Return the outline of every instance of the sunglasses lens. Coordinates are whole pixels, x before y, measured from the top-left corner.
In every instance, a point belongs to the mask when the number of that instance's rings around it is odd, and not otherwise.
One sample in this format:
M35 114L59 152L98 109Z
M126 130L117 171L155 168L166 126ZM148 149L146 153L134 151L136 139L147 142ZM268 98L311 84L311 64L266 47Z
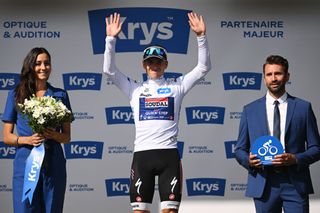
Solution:
M160 47L151 47L147 48L144 52L144 54L143 58L146 59L148 57L153 56L158 57L162 59L166 60L167 56L166 58L166 53L164 49Z

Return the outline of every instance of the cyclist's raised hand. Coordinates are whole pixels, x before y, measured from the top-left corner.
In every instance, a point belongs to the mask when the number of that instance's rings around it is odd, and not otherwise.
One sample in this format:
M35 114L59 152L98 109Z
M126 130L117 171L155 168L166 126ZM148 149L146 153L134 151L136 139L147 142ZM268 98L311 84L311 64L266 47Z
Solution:
M194 12L190 12L189 14L188 12L189 24L191 28L196 34L197 36L201 36L205 34L206 30L206 27L205 22L203 16L199 15L198 14Z
M115 12L114 14L111 14L109 18L107 16L106 19L106 34L107 36L111 36L115 37L121 32L122 28L122 22L120 22L120 14Z

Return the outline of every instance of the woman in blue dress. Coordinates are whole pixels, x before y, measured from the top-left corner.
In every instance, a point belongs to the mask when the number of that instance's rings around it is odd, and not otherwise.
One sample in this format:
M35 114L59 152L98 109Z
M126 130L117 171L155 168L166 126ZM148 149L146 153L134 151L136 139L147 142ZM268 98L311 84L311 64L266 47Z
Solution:
M46 128L42 134L34 133L28 124L28 120L17 111L17 104L22 103L34 95L38 97L47 96L51 96L62 101L71 112L71 108L67 92L62 89L51 86L48 81L51 71L51 56L45 48L37 47L30 50L24 60L21 71L20 80L15 89L9 91L4 112L2 118L4 124L3 129L4 143L17 147L13 168L13 205L15 213L61 213L63 209L64 198L66 186L66 162L61 144L69 143L71 135L71 122L65 122L56 128ZM34 192L32 202L27 199L22 202L23 186L26 161L33 147L41 145L45 140L45 156L41 168L38 182ZM13 131L16 125L17 130Z

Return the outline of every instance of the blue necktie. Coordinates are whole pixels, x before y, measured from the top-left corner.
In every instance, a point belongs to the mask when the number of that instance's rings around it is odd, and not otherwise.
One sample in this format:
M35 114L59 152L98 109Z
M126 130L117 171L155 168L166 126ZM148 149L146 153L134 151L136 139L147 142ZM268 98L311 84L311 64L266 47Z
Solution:
M273 130L273 136L280 140L280 117L279 106L278 108L279 103L276 99L274 102L275 107L274 105L274 113Z

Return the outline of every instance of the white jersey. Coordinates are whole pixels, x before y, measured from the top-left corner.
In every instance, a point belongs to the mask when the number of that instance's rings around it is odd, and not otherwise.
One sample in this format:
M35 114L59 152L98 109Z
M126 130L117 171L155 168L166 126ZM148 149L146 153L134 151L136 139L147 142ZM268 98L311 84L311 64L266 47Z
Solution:
M115 48L116 38L107 36L106 41L104 57L104 71L119 89L123 91L130 100L130 104L133 112L136 132L135 141L134 152L156 149L166 149L177 148L178 123L180 110L183 97L200 79L206 75L211 68L211 64L209 51L207 41L205 36L197 37L198 45L198 64L192 71L178 78L173 82L166 81L163 77L156 80L149 79L141 83L132 80L119 71L115 64Z

